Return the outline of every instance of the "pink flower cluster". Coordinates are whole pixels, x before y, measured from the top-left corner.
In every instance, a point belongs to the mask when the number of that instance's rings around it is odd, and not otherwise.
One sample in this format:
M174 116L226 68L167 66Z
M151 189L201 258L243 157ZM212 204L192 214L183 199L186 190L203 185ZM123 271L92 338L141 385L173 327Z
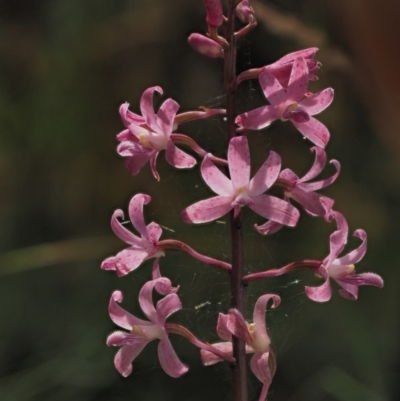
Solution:
M309 215L336 222L337 229L330 235L328 256L321 260L306 260L293 262L285 266L241 276L239 283L244 285L255 280L281 275L296 270L311 270L324 282L318 287L306 286L305 293L309 299L318 302L326 302L332 297L331 278L339 284L341 297L353 300L357 299L360 285L383 287L383 279L375 273L355 273L355 265L365 256L367 245L367 236L364 230L358 229L353 234L362 241L358 248L340 257L348 240L348 225L343 215L333 209L334 200L318 192L335 182L342 168L337 160L329 161L335 171L329 178L317 179L326 166L327 156L325 150L330 138L329 128L313 117L328 107L333 100L334 93L332 87L312 94L308 88L309 81L316 81L320 64L315 59L316 47L288 54L272 64L242 72L233 82L237 85L248 79L257 79L269 104L243 112L231 119L233 128L236 122L236 136L230 139L225 161L204 150L189 136L175 132L181 124L197 119L224 116L228 112L223 109L206 109L178 114L179 104L171 98L164 101L156 112L153 105L154 92L163 93L161 87L155 86L145 90L140 101L141 115L130 112L128 102L120 106L120 113L125 129L116 137L119 142L117 152L127 160L126 165L132 175L137 175L148 161L154 177L161 180L155 164L158 156L164 150L167 163L178 169L193 168L197 162L195 155L202 159L200 169L203 180L216 195L199 201L182 209L181 216L184 222L194 224L214 222L230 212L233 219L238 218L244 205L263 218L263 223L254 227L262 235L272 234L286 226L295 228L301 213L292 203L299 205ZM162 229L156 222L145 223L144 208L151 200L150 195L139 193L132 197L128 207L129 221L124 221L124 212L118 208L111 217L112 230L128 247L104 260L102 270L115 271L120 278L136 270L149 259L155 259L150 280L143 285L138 298L140 306L148 320L139 319L121 308L122 292L114 291L110 299L109 312L112 321L124 330L112 333L107 340L107 345L120 347L114 359L115 366L119 373L126 377L132 372L132 363L149 342L158 340L158 355L161 367L170 377L181 377L189 368L177 357L168 334L180 335L199 348L204 365L211 365L223 360L236 365L233 343L238 338L245 343L245 352L254 354L250 361L250 369L262 384L260 401L265 401L276 363L265 321L266 306L271 300L273 309L282 302L277 294L262 294L255 303L252 323L248 323L238 309L232 308L225 314L220 313L217 324L217 334L224 341L211 344L200 340L184 326L166 321L169 316L182 308L181 300L177 294L179 287L173 287L171 281L160 273L160 258L170 251L181 251L202 262L228 272L234 271L231 263L201 254L183 241L172 239L161 239ZM298 131L314 145L310 149L316 157L309 171L300 178L295 172L287 168L282 170L282 161L279 154L271 149L256 174L252 175L247 131L265 129L277 120L291 122ZM225 22L221 0L204 0L206 12L207 36L196 33L189 36L189 44L202 54L214 58L223 57L230 45L217 31ZM248 0L243 0L236 6L235 15L243 27L234 33L238 39L256 25L256 18ZM163 297L154 305L153 290ZM127 228L127 223L134 227L136 235ZM188 147L191 155L179 147ZM277 189L272 196L269 192L273 188Z

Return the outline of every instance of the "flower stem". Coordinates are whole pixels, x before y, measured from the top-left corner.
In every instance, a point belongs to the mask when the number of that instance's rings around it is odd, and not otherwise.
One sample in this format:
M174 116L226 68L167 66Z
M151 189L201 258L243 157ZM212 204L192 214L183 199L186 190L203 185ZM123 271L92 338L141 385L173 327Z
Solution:
M225 49L224 70L224 80L226 95L226 104L227 132L229 140L233 138L236 134L235 120L236 114L236 64L237 46L235 34L235 10L237 1L233 0L229 0L229 6L227 20L225 24L226 36L229 46ZM242 282L244 263L243 241L242 218L240 212L235 214L232 210L230 216L231 244L231 258L232 268L230 277L231 297L231 307L236 309L244 315L245 309L245 286ZM247 384L247 367L245 347L245 343L234 335L232 339L233 347L233 355L236 361L236 365L232 366L233 401L248 401Z

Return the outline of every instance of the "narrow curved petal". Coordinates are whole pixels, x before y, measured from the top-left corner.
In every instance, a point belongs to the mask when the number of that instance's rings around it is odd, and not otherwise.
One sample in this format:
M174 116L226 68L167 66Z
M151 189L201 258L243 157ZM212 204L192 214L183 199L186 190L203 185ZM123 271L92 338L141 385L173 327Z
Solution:
M158 125L163 133L168 137L169 137L173 129L174 121L177 112L180 106L177 102L172 99L167 99L161 106L158 111L157 114Z
M357 274L357 279L359 287L360 286L365 285L369 285L374 286L379 288L383 288L384 284L384 282L382 278L378 275L374 273L360 273L362 274Z
M139 125L143 124L145 123L145 119L141 116L134 113L129 110L129 103L125 102L120 106L119 111L122 120L125 126L127 127L132 124Z
M247 191L250 196L255 196L259 195L263 193L274 184L279 175L280 170L281 166L281 159L279 155L273 151L271 151L269 156L260 168L255 175L250 181L247 187Z
M366 252L367 248L367 235L365 231L360 229L354 232L354 236L355 236L361 239L362 241L361 245L356 249L350 252L346 255L342 257L337 259L337 263L346 265L358 263L364 256Z
M166 373L170 376L176 378L180 377L188 371L188 367L181 362L176 354L168 337L165 337L159 342L158 347L158 353L159 359L161 366Z
M151 155L150 160L150 167L153 175L158 182L160 180L160 176L156 168L156 163L159 152L155 152Z
M114 359L114 363L115 367L120 374L125 377L129 376L131 373L133 368L132 365L132 361L138 356L148 342L138 343L138 344L134 346L124 346L120 348L116 355Z
M358 285L353 284L345 282L341 280L336 280L336 282L343 288L339 290L339 294L343 297L350 300L357 300L358 296L358 292L359 290Z
M119 142L130 141L139 142L139 140L133 135L129 129L126 129L117 134L116 137Z
M342 232L345 238L347 243L348 231L348 225L346 220L343 215L339 212L335 211L332 210L326 217L326 221L331 221L333 217L334 218L336 222L337 226L337 230Z
M144 215L143 206L147 204L151 201L151 197L148 195L139 193L134 196L131 200L129 204L129 215L132 223L136 230L141 234L142 238L145 238L150 241L150 237L148 233L146 224L144 220Z
M300 106L304 107L309 115L316 115L324 110L332 103L334 95L334 90L331 88L327 88L320 92L314 94L306 98L299 103Z
M188 207L181 212L182 219L187 223L204 223L212 221L217 219L223 216L229 212L232 208L231 204L233 199L229 197L219 196L211 198L196 203Z
M267 222L262 225L259 225L255 224L254 227L257 232L263 235L266 235L273 234L280 230L283 226L283 224L279 223L276 222L272 220L268 220Z
M295 187L290 193L290 197L292 198L303 206L306 212L314 216L326 216L326 209L325 204L321 203L321 198L323 196L314 192L308 192L304 190L300 187Z
M291 74L289 79L289 83L287 89L287 100L296 103L302 99L306 92L308 84L308 77L309 73L307 64L305 59L301 57L297 57L294 61Z
M115 331L109 335L106 341L107 346L134 346L138 344L143 342L147 343L148 341L147 339L138 336L129 332L117 331Z
M290 226L295 226L297 222L300 215L299 211L294 207L286 201L272 196L266 195L259 195L255 197L252 197L253 203L248 205L252 210L263 217L267 218L282 224Z
M336 160L331 160L330 163L331 163L335 166L336 172L335 174L334 174L329 178L311 183L303 183L302 185L309 191L313 191L321 189L326 187L333 183L337 178L340 172L341 167L339 162Z
M226 341L231 341L232 337L232 335L228 328L228 320L229 316L221 313L219 313L217 324L217 329L216 329L218 336L222 339Z
M148 126L154 130L154 131L159 132L160 130L157 123L157 117L154 111L153 100L153 95L155 91L159 92L161 95L163 92L162 88L158 86L154 86L149 88L145 90L141 98L140 102L140 106L141 112Z
M223 174L213 163L210 159L209 155L206 155L203 160L201 167L201 173L204 180L211 190L219 195L224 196L233 196L234 190L233 191L232 181Z
M124 219L124 214L122 210L118 209L113 214L111 220L111 227L114 233L121 239L128 244L138 246L142 246L143 242L143 240L128 230L119 222L118 218Z
M278 106L282 104L287 101L287 96L286 92L282 86L278 81L271 73L264 69L262 73L260 74L259 81L265 96L268 99L272 106Z
M135 247L130 247L118 253L115 257L115 264L117 275L120 277L125 275L138 268L145 260L151 256L147 250L134 248Z
M133 176L137 175L145 164L150 161L153 153L145 153L143 154L138 154L127 159L126 164L126 166L128 170Z
M288 169L283 169L279 175L279 178L289 181L293 183L297 181L299 179L298 177L292 170Z
M128 312L118 305L118 303L121 303L123 299L123 294L119 291L114 291L110 299L108 310L111 320L117 325L127 330L131 330L134 325L149 325L150 323L134 316Z
M171 281L169 279L165 278L162 280L157 280L157 282L154 288L159 294L163 295L167 295L171 293L175 293L178 291L179 287L172 287ZM152 271L152 280L154 280L162 278L161 273L159 267L159 258L158 258L154 261Z
M143 147L143 145L137 140L123 140L117 147L117 152L120 156L125 157L134 157L136 156L145 154L146 155L151 152L150 148Z
M272 376L270 370L268 362L269 356L269 352L261 353L258 352L253 355L250 362L250 367L253 373L257 378L261 382L269 386L272 380Z
M213 353L204 349L200 349L200 353L203 365L205 366L209 366L222 361L222 359ZM219 342L221 343L217 343L211 344L213 347L229 355L232 355L233 351L232 350L232 342Z
M141 308L144 313L149 319L151 322L157 324L158 320L157 313L153 303L153 299L152 295L154 287L159 280L152 280L145 283L139 293L139 303Z
M267 305L270 300L274 301L273 302L271 307L274 308L280 305L281 300L279 296L274 294L266 294L260 297L259 297L255 305L253 315L253 322L255 325L256 340L258 345L265 345L264 353L269 349L270 339L268 335L265 321L265 317Z
M247 137L243 136L239 136L231 139L229 144L228 153L228 162L230 175L233 187L236 190L241 188L246 187L249 182L250 178L250 156L248 144Z
M249 331L248 326L243 317L241 313L236 309L230 309L229 312L227 322L227 328L232 334L248 344L251 344L253 339L252 338Z
M274 63L281 64L287 63L292 61L299 57L301 57L305 59L312 59L314 58L316 53L319 49L317 47L314 47L310 48L304 49L290 53L284 56Z
M303 183L309 181L319 175L323 170L325 166L327 158L326 156L326 152L322 149L318 147L314 146L310 150L315 152L315 159L313 164L309 171L300 179L299 178L298 182Z
M326 302L330 300L332 293L329 277L327 277L326 280L321 286L317 287L312 287L306 286L305 289L306 295L312 300L318 302Z
M328 142L329 142L330 134L326 126L311 116L309 121L302 123L298 123L292 120L291 121L304 137L308 139L313 143L321 148L325 148Z
M263 106L241 114L236 117L235 122L236 124L245 129L250 129L257 130L262 129L270 125L274 121L278 118L278 113L277 109L273 106L267 105L268 106Z
M166 318L178 310L182 309L182 305L178 295L174 294L167 295L159 301L158 301L156 309L157 313L158 323L163 326L164 326ZM166 280L170 281L165 278L161 278L158 280Z
M343 231L334 231L330 236L330 253L327 258L322 262L325 267L329 267L342 251L344 247L347 242L347 237L344 233Z
M189 168L193 167L197 163L195 158L188 154L183 151L176 146L174 144L170 139L167 144L166 154L165 154L167 162L174 167L180 169Z

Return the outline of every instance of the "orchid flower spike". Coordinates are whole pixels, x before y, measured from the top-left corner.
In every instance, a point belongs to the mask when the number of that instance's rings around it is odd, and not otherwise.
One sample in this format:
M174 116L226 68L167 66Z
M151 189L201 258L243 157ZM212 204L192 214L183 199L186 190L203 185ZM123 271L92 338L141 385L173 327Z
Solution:
M344 217L341 213L332 210L326 217L327 220L335 219L337 226L337 231L331 234L330 239L330 253L323 261L321 265L316 271L316 275L326 280L320 287L310 287L306 286L305 290L308 297L317 302L325 302L329 300L332 292L330 282L330 278L334 279L340 286L339 294L343 297L352 300L356 300L358 296L358 287L362 285L371 285L379 288L383 288L383 281L381 277L374 273L366 273L356 274L354 265L364 257L367 247L367 236L364 230L360 229L356 230L353 235L362 241L361 245L356 249L341 257L338 257L342 251L347 242L348 234L348 225Z
M152 292L154 288L162 280L168 279L162 278L145 283L139 294L139 303L144 313L149 320L147 321L138 318L126 311L117 304L123 301L122 293L118 291L113 292L109 305L109 313L112 320L115 324L129 332L119 331L113 332L107 339L107 345L121 347L117 353L114 360L115 367L122 376L126 377L132 373L132 362L139 354L148 343L154 340L160 340L158 347L158 355L161 366L168 375L175 378L179 377L188 371L188 367L181 362L176 354L168 337L165 327L167 317L182 308L181 302L178 296L172 293L161 299L154 308L152 297Z
M232 335L236 336L246 343L246 353L254 353L250 363L250 368L257 378L263 383L263 387L260 400L264 401L273 376L275 372L271 370L268 361L272 351L270 348L270 339L266 328L265 317L266 308L269 301L272 300L272 309L280 305L280 296L272 294L265 294L258 299L255 305L253 315L253 323L247 323L239 311L235 309L231 309L227 315L219 314L217 326L217 333L225 342L212 344L212 346L228 354L232 354ZM200 350L203 364L207 366L220 362L222 359L207 350Z
M306 61L308 69L308 80L313 81L318 80L318 78L315 74L319 69L321 64L314 58L318 48L314 47L290 53L286 55L272 64L259 68L246 70L237 77L237 84L245 80L252 79L258 79L263 71L267 71L275 77L282 86L283 88L287 89L294 61L299 57L302 57Z
M129 204L129 215L133 226L139 232L140 237L134 234L125 228L117 218L125 219L123 211L119 209L115 211L111 219L111 226L115 234L126 243L130 245L129 248L123 250L115 256L110 257L103 261L101 268L104 270L115 270L118 276L123 276L136 269L146 260L152 258L158 258L164 255L163 248L156 245L162 233L161 227L157 224L153 222L146 226L143 213L143 206L149 203L151 199L150 195L140 194L136 194L131 200Z
M306 96L307 92L308 78L309 73L306 60L300 56L294 61L287 89L286 91L276 78L269 72L265 70L261 73L259 78L264 94L271 104L266 106L263 106L237 116L235 121L239 126L239 131L250 129L258 130L267 127L274 121L279 119L283 121L290 120L302 135L321 148L325 148L329 140L330 136L328 129L320 122L311 116L321 112L330 105L333 99L333 88L328 88L318 93Z
M229 143L228 156L228 164L231 179L227 178L212 162L207 155L204 159L201 166L202 176L206 183L219 196L197 202L182 211L182 219L188 223L206 223L217 219L234 209L237 214L242 206L246 205L259 215L286 225L295 226L299 217L299 211L284 200L271 196L262 194L273 185L277 178L280 170L281 160L279 155L271 150L269 157L250 181L250 157L248 144L246 136L233 137Z

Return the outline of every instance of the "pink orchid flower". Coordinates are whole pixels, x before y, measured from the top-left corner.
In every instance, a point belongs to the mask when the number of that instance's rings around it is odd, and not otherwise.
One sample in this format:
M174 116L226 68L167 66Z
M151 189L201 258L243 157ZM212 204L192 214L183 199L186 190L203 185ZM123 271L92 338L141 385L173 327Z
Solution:
M171 138L171 134L174 129L174 121L179 104L172 99L168 99L160 106L159 111L155 113L153 105L153 95L155 91L163 93L161 87L156 86L147 89L143 94L140 103L141 112L143 116L136 115L128 110L129 104L125 102L120 108L121 117L127 129L121 132L116 138L121 142L117 150L120 155L128 158L127 163L127 167L132 175L136 175L147 162L150 162L151 169L154 176L158 181L160 178L156 168L156 160L158 155L161 150L166 150L166 159L169 164L177 168L191 168L196 164L196 160L192 157L175 146Z
M266 308L269 301L273 300L272 309L280 305L280 296L272 294L265 294L258 299L255 305L253 315L253 323L247 323L244 319L240 312L235 309L231 309L227 315L219 314L217 326L217 334L226 342L212 344L212 346L228 354L232 355L232 334L246 343L246 353L254 353L250 363L250 368L255 375L263 384L263 388L259 400L264 401L266 397L274 372L271 372L268 361L271 352L270 345L270 339L266 328L265 317ZM208 366L223 361L218 356L202 348L201 353L201 357L204 365Z
M327 302L331 297L332 292L330 282L330 278L334 279L340 286L339 294L343 297L352 300L356 300L358 296L358 287L362 285L371 285L379 288L383 288L383 281L381 277L374 273L366 273L356 274L354 264L358 262L364 257L367 247L367 236L364 230L360 229L356 230L353 235L361 239L362 241L361 245L356 249L343 256L338 258L347 242L348 234L348 225L343 215L335 211L331 211L326 218L330 220L335 219L337 226L337 231L331 234L330 239L330 253L323 261L321 265L316 271L316 275L322 277L325 281L320 287L310 287L306 286L305 290L308 297L317 302Z
M279 119L283 121L290 120L303 136L319 147L323 148L327 145L330 135L328 129L320 122L311 116L319 113L329 106L333 99L333 88L328 88L316 94L307 95L308 77L309 73L306 60L300 56L294 61L287 89L286 91L276 78L269 72L265 69L260 75L259 80L264 93L271 105L263 106L237 116L236 122L239 126L239 131L246 129L253 129L257 130L262 129L268 126L274 121Z
M143 206L151 201L151 197L144 194L137 194L131 200L129 204L129 214L132 224L140 234L140 237L135 235L124 227L117 218L124 218L124 212L119 209L115 211L111 219L111 226L115 234L126 243L130 245L130 247L119 252L116 256L110 257L103 261L101 268L104 270L115 270L118 276L123 276L134 270L140 266L142 262L153 257L158 258L164 255L162 247L158 246L158 241L162 233L161 227L154 222L151 223L146 226L143 213Z
M277 79L283 88L287 89L294 61L300 57L305 59L308 67L308 80L314 81L319 79L315 74L320 69L320 63L314 58L318 48L313 47L290 53L273 63L269 65L259 68L246 70L237 76L237 82L238 84L244 80L251 79L258 79L260 75L263 71L267 71ZM239 8L240 4L245 3L242 0L237 9Z
M139 302L142 310L149 320L149 322L138 318L129 313L118 305L123 299L122 293L118 291L113 292L109 305L109 313L112 321L116 324L129 332L117 331L111 334L107 339L107 346L117 346L121 347L117 353L114 360L115 367L122 376L126 377L132 373L132 362L139 354L148 343L154 340L160 340L158 347L158 355L161 366L168 375L175 378L179 377L187 372L188 368L180 361L173 348L165 328L165 321L171 314L181 309L182 307L179 297L175 294L171 294L167 295L158 302L155 309L152 299L152 292L155 286L163 280L169 280L165 278L161 278L145 283L139 294Z
M293 226L297 223L299 216L298 210L284 200L271 196L263 194L266 190L272 186L278 176L281 163L280 156L271 150L269 157L250 181L250 157L248 144L246 136L231 138L228 151L228 164L231 179L227 178L211 161L207 155L204 159L201 166L202 176L206 183L219 196L197 202L182 211L182 217L185 222L192 223L204 223L218 219L233 209L238 212L245 204L259 215L286 225Z

